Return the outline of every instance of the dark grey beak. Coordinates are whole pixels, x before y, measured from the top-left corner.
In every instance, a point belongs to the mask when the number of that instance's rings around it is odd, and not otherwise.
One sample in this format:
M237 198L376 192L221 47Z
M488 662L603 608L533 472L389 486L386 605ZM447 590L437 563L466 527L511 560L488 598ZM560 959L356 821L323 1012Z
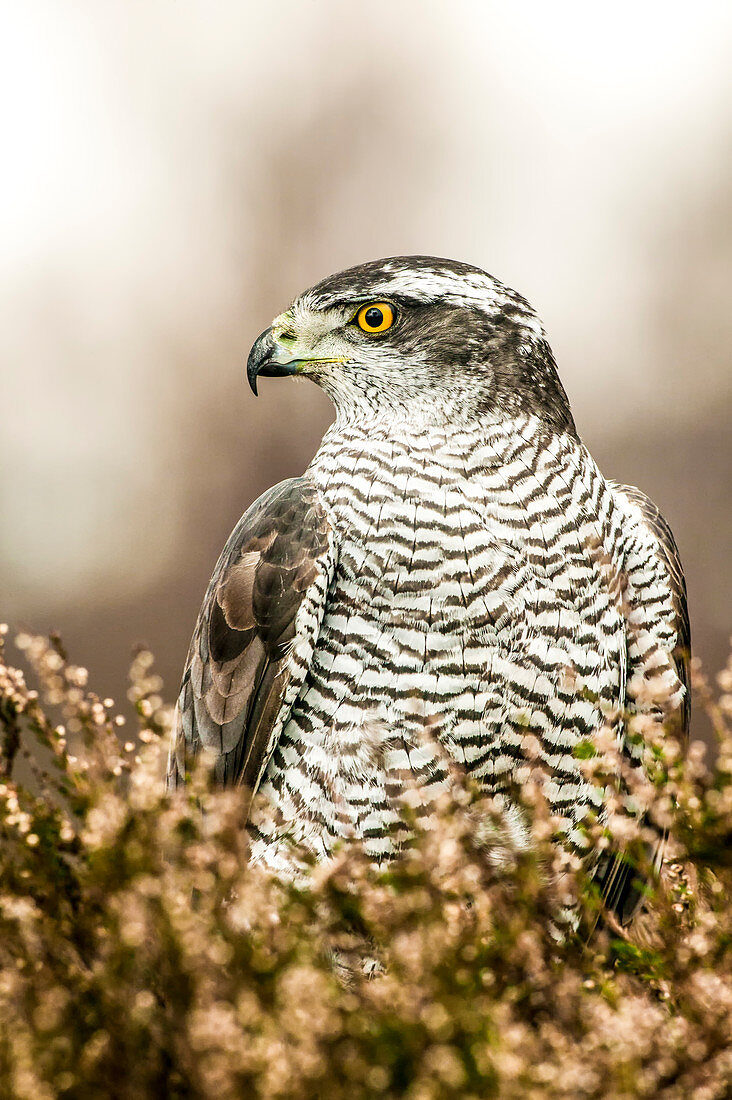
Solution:
M285 363L276 362L276 355L284 350L274 339L271 326L257 338L249 354L247 365L247 378L253 393L257 396L257 377L261 375L267 377L283 376L296 374L300 360L295 360Z

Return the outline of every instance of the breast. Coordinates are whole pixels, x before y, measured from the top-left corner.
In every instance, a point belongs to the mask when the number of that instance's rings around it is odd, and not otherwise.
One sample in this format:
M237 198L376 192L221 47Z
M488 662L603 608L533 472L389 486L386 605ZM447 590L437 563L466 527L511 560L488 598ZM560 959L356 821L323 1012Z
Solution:
M489 530L482 519L460 501L452 505L443 495L443 500L387 501L379 508L378 519L363 532L342 540L339 564L339 590L354 608L396 629L403 626L423 633L460 635L505 629L521 603L520 593L526 582L526 569L519 548Z
M502 679L502 659L524 666L548 668L558 687L568 668L614 681L610 666L618 663L624 641L621 617L613 606L602 573L590 552L581 520L551 500L532 499L531 510L507 484L499 490L483 477L448 481L428 486L413 478L408 485L421 491L404 497L381 481L371 482L368 493L346 495L340 487L335 503L337 528L341 533L337 578L329 596L325 626L331 639L334 664L358 678L357 669L366 669L370 693L389 668L402 674L426 671L442 676L474 681L476 669L486 669L493 683Z

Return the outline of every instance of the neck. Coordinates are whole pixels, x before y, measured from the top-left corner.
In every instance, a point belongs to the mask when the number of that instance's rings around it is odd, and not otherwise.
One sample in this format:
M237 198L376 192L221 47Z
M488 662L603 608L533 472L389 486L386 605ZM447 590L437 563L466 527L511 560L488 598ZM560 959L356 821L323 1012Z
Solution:
M539 453L551 447L554 440L577 441L573 433L557 433L537 416L520 414L510 417L487 414L480 419L475 418L462 420L415 416L412 411L384 409L369 412L362 410L359 416L340 414L326 432L312 463L313 467L329 465L334 458L348 454L368 453L386 447L389 453L420 452L461 456L469 466L493 465L497 462L505 462L514 451Z
M574 424L566 401L545 399L537 408L520 392L480 392L474 385L445 387L436 394L428 391L404 392L396 386L362 389L341 379L337 388L319 378L319 384L332 400L336 411L334 430L346 430L367 424L374 430L413 435L433 431L439 434L468 433L510 425L516 422L533 424L550 434L576 434Z

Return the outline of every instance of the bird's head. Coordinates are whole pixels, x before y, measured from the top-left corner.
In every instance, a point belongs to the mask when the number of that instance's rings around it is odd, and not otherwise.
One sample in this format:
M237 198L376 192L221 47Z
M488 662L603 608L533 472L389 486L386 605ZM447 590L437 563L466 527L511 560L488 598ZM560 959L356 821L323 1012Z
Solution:
M526 300L480 269L451 260L417 256L389 258L365 263L329 277L303 293L256 341L248 359L248 378L255 395L258 376L302 375L313 379L333 400L340 418L387 416L438 423L533 414L555 431L575 431L570 411L540 320Z

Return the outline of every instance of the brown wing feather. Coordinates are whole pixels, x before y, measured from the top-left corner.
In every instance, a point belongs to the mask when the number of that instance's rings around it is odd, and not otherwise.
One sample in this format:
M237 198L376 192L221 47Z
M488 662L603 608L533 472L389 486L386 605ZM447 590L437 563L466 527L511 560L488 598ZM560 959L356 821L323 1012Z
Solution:
M297 640L314 646L333 562L333 534L314 484L307 478L297 478L277 485L257 500L237 524L217 563L202 606L190 646L180 692L168 769L168 785L177 786L202 748L215 753L214 778L226 785L238 783L255 790L272 747L273 735L281 729L305 673L303 662L290 659L291 646ZM311 612L298 624L297 614L309 598Z

